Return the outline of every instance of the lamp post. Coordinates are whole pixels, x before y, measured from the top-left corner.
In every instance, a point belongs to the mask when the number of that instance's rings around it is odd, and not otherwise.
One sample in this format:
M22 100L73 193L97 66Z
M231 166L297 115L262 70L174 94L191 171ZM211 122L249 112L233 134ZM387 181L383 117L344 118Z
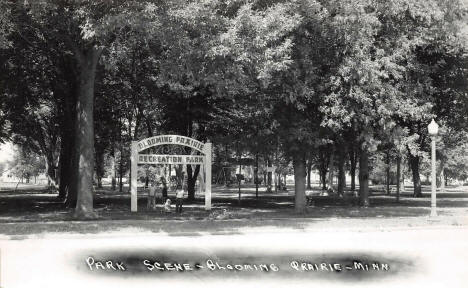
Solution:
M438 125L433 118L431 122L428 126L428 131L432 141L431 146L431 201L431 212L430 216L432 217L436 217L437 216L436 205L436 144L435 140L438 133Z

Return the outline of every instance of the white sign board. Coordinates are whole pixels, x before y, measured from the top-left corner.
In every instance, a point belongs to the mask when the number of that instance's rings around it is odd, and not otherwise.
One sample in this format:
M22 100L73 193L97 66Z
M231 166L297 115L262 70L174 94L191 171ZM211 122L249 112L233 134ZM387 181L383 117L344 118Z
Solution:
M202 165L201 173L205 173L201 178L206 180L204 184L205 196L205 210L211 210L211 161L212 145L209 141L205 143L199 141L188 137L177 135L161 135L144 139L137 142L133 140L131 148L131 179L130 183L131 203L131 212L137 212L137 176L138 164L171 164L194 165ZM158 145L180 145L192 148L202 153L204 155L171 155L149 154L140 154L139 152Z
M149 148L154 146L165 145L180 145L192 148L199 151L203 153L205 144L197 140L188 137L176 135L159 135L161 136L156 136L148 138L138 141L137 145L138 147L138 152Z
M199 165L204 163L205 156L189 155L168 155L148 154L138 154L138 164L186 164Z

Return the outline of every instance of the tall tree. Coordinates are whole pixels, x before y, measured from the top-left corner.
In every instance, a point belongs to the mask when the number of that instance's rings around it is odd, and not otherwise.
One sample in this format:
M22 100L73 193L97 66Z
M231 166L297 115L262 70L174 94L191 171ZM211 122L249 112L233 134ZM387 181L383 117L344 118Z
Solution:
M81 218L94 217L93 208L92 179L94 168L94 94L97 65L103 50L109 46L122 31L136 27L153 31L152 25L157 25L156 8L154 4L141 3L134 1L107 1L103 2L85 1L65 1L56 3L51 2L45 7L43 3L32 5L32 10L38 17L47 21L43 12L46 10L63 20L57 31L63 35L64 43L74 56L78 74L76 113L76 138L75 153L78 159L77 204L74 215Z

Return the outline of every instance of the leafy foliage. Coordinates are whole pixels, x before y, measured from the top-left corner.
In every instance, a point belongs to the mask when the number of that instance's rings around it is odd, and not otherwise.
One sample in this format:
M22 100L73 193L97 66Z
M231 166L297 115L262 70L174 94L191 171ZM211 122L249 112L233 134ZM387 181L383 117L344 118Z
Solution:
M226 160L242 156L263 158L261 162L277 161L284 172L294 159L294 170L300 180L306 159L326 174L333 164L345 165L343 159L331 161L333 153L345 148L352 152L354 162L358 152L371 154L370 161L379 161L381 152L399 157L406 152L415 176L430 147L426 126L434 117L441 125L440 160L451 167L460 167L455 155L463 153L468 118L467 63L466 3L462 1L432 0L354 0L208 1L125 1L121 0L103 1L68 0L64 1L0 1L3 12L0 16L0 88L0 139L10 139L25 148L47 157L55 167L59 152L69 151L75 142L83 145L82 138L67 138L82 132L95 140L86 143L86 161L95 154L97 175L103 176L105 154L119 157L120 177L128 171L129 141L164 133L178 133L203 140L211 139ZM85 92L90 92L93 111L81 112ZM76 163L61 163L57 166L76 167ZM95 169L92 164L86 164L85 172Z

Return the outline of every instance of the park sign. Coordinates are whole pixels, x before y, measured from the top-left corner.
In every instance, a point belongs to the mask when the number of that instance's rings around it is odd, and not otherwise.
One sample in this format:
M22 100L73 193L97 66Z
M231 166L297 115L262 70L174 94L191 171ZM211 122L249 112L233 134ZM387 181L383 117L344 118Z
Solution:
M138 154L138 164L182 164L187 165L185 164L199 165L204 163L204 156L192 155L169 155L149 154Z
M201 165L200 173L202 179L206 179L204 184L199 187L204 187L205 201L205 210L211 210L211 188L212 144L208 141L204 143L188 137L177 135L161 135L152 137L137 141L132 141L131 146L131 173L130 177L131 211L136 213L137 209L137 172L139 164L145 164L150 165L155 164L162 165L171 165L175 164L188 165ZM159 145L179 145L191 148L200 152L202 155L173 155L151 154L144 154L139 152Z
M204 146L205 144L197 140L188 137L176 135L159 135L161 136L156 136L144 139L138 142L137 147L138 145L138 152L149 148L154 146L165 145L180 145L192 148L203 153Z

